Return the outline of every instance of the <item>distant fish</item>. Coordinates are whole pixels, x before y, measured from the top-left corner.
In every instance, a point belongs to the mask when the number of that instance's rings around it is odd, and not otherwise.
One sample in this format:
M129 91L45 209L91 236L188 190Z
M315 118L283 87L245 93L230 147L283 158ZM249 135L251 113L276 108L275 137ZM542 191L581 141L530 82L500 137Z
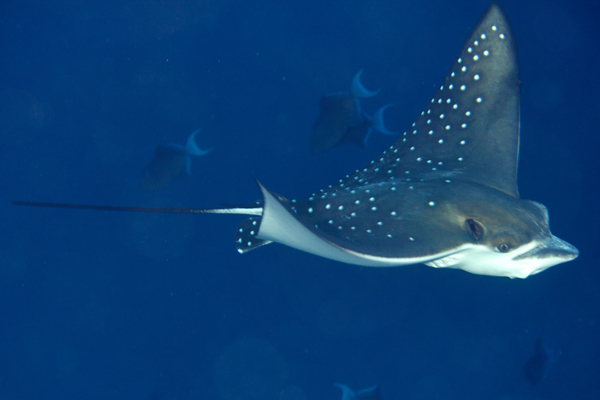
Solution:
M337 383L333 385L339 387L342 391L342 400L382 400L382 399L378 385L365 389L359 391L355 393L354 391L345 385Z
M362 69L353 78L351 92L342 92L330 95L322 95L320 103L320 112L314 124L312 131L310 148L312 153L320 153L333 147L347 143L353 143L361 147L365 147L372 129L387 135L393 135L397 133L389 131L385 128L383 120L383 112L393 104L386 105L377 110L372 118L361 110L358 98L367 98L378 94L380 89L376 91L370 91L365 88L360 81Z
M207 150L203 150L198 147L195 141L195 136L201 129L197 129L188 138L185 146L176 144L162 145L157 146L154 157L145 167L143 173L141 187L146 190L156 191L164 188L170 185L176 177L190 175L190 170L191 156L203 156L210 152L213 148Z
M526 379L532 384L535 385L539 384L546 376L552 364L559 359L559 353L555 351L553 344L543 340L540 338L536 340L535 347L535 353L526 363L524 369Z

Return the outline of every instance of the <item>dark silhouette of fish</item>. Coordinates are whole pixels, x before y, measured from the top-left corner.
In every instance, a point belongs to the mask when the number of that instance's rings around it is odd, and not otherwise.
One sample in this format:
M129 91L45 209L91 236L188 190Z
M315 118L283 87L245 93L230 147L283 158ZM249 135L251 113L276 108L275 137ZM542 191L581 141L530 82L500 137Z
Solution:
M382 400L379 387L378 385L365 389L355 392L347 386L339 383L335 383L334 386L339 387L342 391L342 400Z
M383 122L383 113L391 104L381 107L372 118L361 110L359 98L371 97L379 93L380 89L376 91L370 91L365 88L360 81L362 69L353 78L351 92L342 92L330 95L322 95L320 103L320 112L313 126L310 149L314 153L319 153L336 146L348 143L353 143L361 147L365 147L370 134L373 129L387 135L393 135L398 132L387 131Z
M533 385L539 384L546 376L552 364L558 360L559 353L555 351L553 343L550 343L538 337L535 344L535 353L526 363L524 367L525 378Z
M191 156L203 156L210 152L213 148L207 150L203 150L198 147L195 141L195 136L200 130L199 128L189 136L185 146L176 144L162 145L158 145L153 158L144 168L141 185L142 189L154 191L162 189L170 185L177 177L190 175L190 170Z

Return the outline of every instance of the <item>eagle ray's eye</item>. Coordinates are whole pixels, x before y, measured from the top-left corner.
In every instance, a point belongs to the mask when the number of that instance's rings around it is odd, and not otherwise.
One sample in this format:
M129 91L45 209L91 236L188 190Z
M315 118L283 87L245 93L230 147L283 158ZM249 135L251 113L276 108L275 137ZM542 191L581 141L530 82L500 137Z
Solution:
M510 250L510 246L507 244L505 243L503 243L499 245L498 244L497 248L501 253L505 253L509 251Z

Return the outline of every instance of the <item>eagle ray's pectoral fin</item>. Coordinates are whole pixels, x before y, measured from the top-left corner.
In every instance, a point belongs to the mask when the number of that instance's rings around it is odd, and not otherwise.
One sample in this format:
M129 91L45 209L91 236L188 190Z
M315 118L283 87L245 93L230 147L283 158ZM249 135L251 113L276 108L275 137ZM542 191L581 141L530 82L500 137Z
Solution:
M273 242L269 240L260 239L256 236L260 225L260 217L253 217L243 221L243 222L239 225L235 235L235 240L236 248L240 254L244 254L250 251L271 243Z

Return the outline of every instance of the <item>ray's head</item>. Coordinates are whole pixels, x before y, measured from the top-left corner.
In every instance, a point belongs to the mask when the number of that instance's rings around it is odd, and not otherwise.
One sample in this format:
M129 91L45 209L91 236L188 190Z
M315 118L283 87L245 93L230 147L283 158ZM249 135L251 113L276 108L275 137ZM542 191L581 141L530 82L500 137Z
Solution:
M575 259L579 253L575 247L553 235L550 231L548 213L545 206L537 202L515 199L509 199L505 201L498 201L488 205L484 212L475 209L462 214L462 227L465 233L471 237L471 243L475 245L475 249L469 252L470 256L461 263L463 269L478 274L498 276L506 276L512 278L525 278L543 271L552 266Z

